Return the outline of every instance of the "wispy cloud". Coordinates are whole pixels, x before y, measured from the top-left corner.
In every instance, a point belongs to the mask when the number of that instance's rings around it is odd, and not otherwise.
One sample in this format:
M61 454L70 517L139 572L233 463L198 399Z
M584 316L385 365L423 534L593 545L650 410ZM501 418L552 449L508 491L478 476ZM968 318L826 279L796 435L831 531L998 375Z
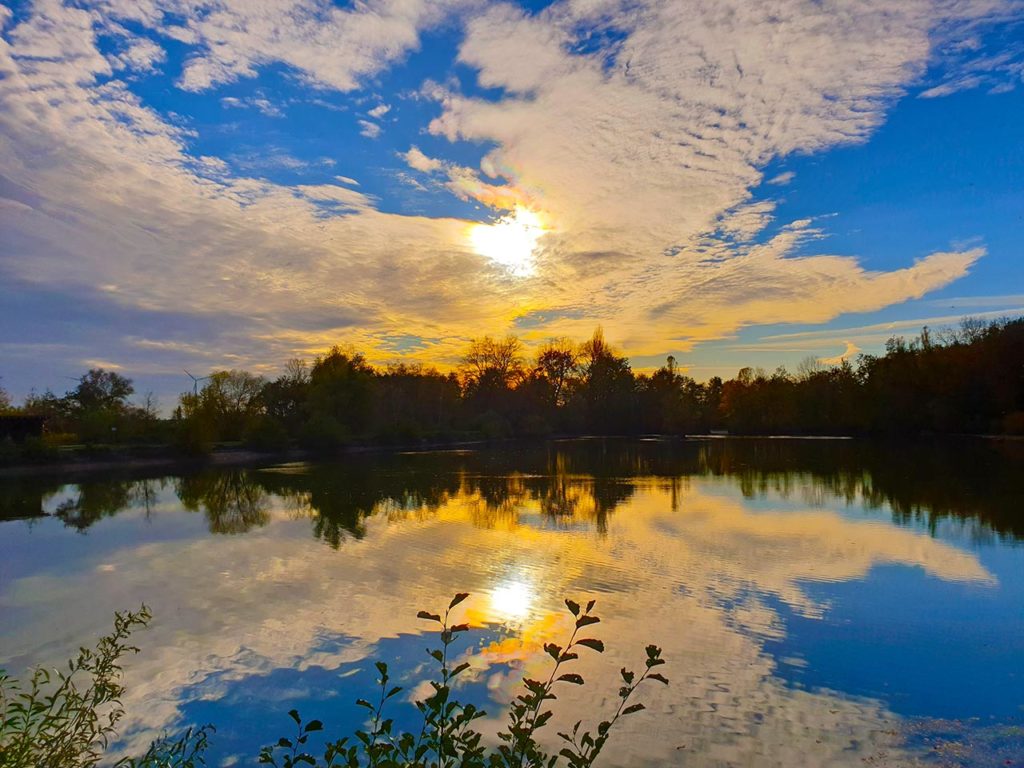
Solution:
M358 123L360 127L360 134L365 137L373 139L379 138L382 132L382 127L378 124L370 121L359 119Z
M253 108L270 117L283 117L284 113L282 110L267 99L262 97L248 97L244 98L230 97L223 97L220 101L223 106L229 108Z
M795 173L791 171L787 171L778 174L764 182L767 184L778 186L784 186L790 184L795 177Z
M862 351L860 347L853 342L847 341L845 350L838 355L829 357L822 357L818 358L818 362L824 365L837 365L853 357Z

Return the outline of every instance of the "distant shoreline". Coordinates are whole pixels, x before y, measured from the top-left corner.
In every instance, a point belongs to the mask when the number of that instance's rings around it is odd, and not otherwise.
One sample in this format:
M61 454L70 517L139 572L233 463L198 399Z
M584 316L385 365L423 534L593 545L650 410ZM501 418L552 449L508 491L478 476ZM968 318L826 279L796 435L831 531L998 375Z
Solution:
M401 444L372 444L352 445L334 452L327 453L298 448L267 452L243 448L222 448L202 456L189 456L174 452L167 446L124 447L106 457L84 454L52 461L14 464L0 468L0 481L27 476L65 475L75 477L116 470L132 472L151 470L179 470L192 471L210 468L252 467L298 461L326 462L345 456L375 454L408 454L467 450L504 445L543 442L552 443L600 440L628 440L640 442L696 442L734 440L861 442L898 442L976 440L999 442L1023 442L1024 436L992 434L935 434L883 439L871 436L819 435L688 434L683 435L647 434L643 435L559 435L537 439L520 438L464 440L445 442ZM156 451L168 451L153 455Z

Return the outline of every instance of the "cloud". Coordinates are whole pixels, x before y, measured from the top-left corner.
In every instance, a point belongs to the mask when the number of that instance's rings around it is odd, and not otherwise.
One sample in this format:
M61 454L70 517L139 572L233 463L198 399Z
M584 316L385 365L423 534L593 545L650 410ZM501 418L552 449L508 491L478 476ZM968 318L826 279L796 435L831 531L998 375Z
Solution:
M229 108L255 108L263 114L270 117L284 117L283 111L267 99L262 97L248 97L244 98L230 97L223 97L220 101L223 106Z
M961 42L957 37L938 53L943 65L939 70L941 82L926 88L919 93L917 97L927 99L944 97L963 91L986 87L989 93L994 95L1011 91L1024 81L1024 45L1019 41L1024 30L1021 13L1024 7L1018 3L1009 7L1016 9L1016 15L1008 17L1010 38L1017 38L1005 48L995 53L983 54L981 42L975 37L969 37Z
M787 171L778 174L768 180L764 183L771 185L782 186L788 185L795 177L795 173L791 171Z
M861 352L861 348L852 342L847 341L845 350L841 354L831 357L821 357L816 360L823 365L837 365Z
M431 173L441 169L443 165L441 161L427 156L414 145L405 153L400 155L412 169L427 173Z
M130 41L123 51L111 57L117 68L147 73L156 71L158 65L166 61L166 51L157 43L147 38L136 37Z
M360 119L357 123L361 126L360 134L365 137L373 139L379 138L382 132L381 126L370 121Z
M783 340L835 340L836 334L861 337L866 334L884 334L886 339L900 333L918 333L926 326L932 329L957 326L963 317L960 313L947 315L922 317L835 329L812 330L770 335L761 337L764 341ZM995 319L1006 316L1024 313L1024 300L1019 307L1009 309L972 313L972 317L983 319ZM1015 297L1004 297L1010 299Z
M229 157L230 164L240 171L249 172L265 172L269 170L277 170L304 171L312 169L323 169L332 167L337 163L332 158L324 157L305 159L297 157L281 147L271 146L256 150L234 154ZM211 170L215 169L213 165L204 163Z
M866 140L892 104L921 74L937 41L951 25L975 26L998 2L866 2L855 12L785 0L770 11L740 0L723 5L605 0L561 2L533 15L509 5L376 0L343 8L306 0L173 4L150 0L101 0L91 10L39 0L6 25L0 45L0 164L4 178L0 271L29 285L146 312L205 318L203 340L241 366L262 367L345 340L364 346L377 361L395 356L381 341L410 331L434 341L408 355L454 363L468 337L511 330L524 315L551 318L529 328L528 341L561 334L588 335L599 321L626 353L638 355L679 351L757 323L816 323L917 298L964 276L985 252L979 248L908 254L906 266L890 271L869 271L854 257L827 254L821 222L778 222L773 201L751 199L770 160ZM376 199L336 185L285 185L261 178L272 170L321 171L334 160L300 158L280 147L250 147L224 158L196 154L190 125L142 101L99 44L137 23L151 36L173 38L187 49L180 87L195 92L254 75L260 67L281 63L300 76L295 86L350 91L415 49L422 33L455 12L466 20L457 57L495 98L466 95L454 84L423 84L437 117L426 127L438 143L468 141L486 149L478 168L412 146L402 158L456 196L495 214L519 206L537 211L544 223L532 277L517 278L471 249L468 220L384 213ZM225 106L274 110L256 98L225 97ZM381 138L380 124L362 120L363 135ZM231 337L216 334L217 318L232 319ZM599 32L616 42L595 49L586 45ZM119 351L97 348L81 354L99 358Z
M355 90L363 78L374 75L418 47L420 32L445 18L445 12L458 4L443 0L368 0L344 9L320 0L271 0L257 4L244 0L175 2L171 0L102 0L100 6L110 16L139 23L193 46L178 80L182 89L200 91L244 78L254 77L260 67L273 63L282 63L299 73L306 81L341 91ZM180 24L170 27L163 23L164 14L184 17Z
M379 119L385 115L391 110L391 106L387 104L381 104L376 107L368 111L368 115L376 119Z

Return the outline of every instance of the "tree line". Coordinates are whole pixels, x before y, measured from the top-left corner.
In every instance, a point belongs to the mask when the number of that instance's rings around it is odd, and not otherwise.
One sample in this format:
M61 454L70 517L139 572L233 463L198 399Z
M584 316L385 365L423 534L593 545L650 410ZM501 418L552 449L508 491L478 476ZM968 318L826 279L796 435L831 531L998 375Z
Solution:
M966 318L958 328L935 333L926 328L915 339L890 338L882 355L862 355L834 366L807 360L795 371L742 368L733 379L712 378L702 383L683 373L672 356L654 374L639 373L607 342L600 328L583 344L560 338L542 345L531 358L517 336L474 338L456 370L447 373L419 364L372 365L355 349L336 347L309 363L295 359L273 380L241 370L215 371L199 388L181 395L171 419L159 419L151 397L139 406L128 401L135 392L131 381L115 372L93 369L81 377L77 386L60 398L51 392L30 395L18 409L0 394L0 410L47 416L50 432L73 434L84 442L164 440L198 452L216 443L238 441L266 449L295 444L326 452L355 443L569 435L691 434L722 430L737 434L849 434L918 435L924 433L1024 433L1024 318L984 322Z

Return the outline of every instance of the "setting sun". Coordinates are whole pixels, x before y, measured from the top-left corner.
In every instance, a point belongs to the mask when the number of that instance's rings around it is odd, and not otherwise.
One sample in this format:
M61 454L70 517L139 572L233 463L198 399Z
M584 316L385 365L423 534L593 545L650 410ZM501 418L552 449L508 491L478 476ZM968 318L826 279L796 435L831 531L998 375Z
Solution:
M534 252L540 237L546 232L538 213L517 206L515 213L502 217L492 224L476 224L471 227L469 235L473 248L478 254L502 265L515 275L528 276L534 272Z

